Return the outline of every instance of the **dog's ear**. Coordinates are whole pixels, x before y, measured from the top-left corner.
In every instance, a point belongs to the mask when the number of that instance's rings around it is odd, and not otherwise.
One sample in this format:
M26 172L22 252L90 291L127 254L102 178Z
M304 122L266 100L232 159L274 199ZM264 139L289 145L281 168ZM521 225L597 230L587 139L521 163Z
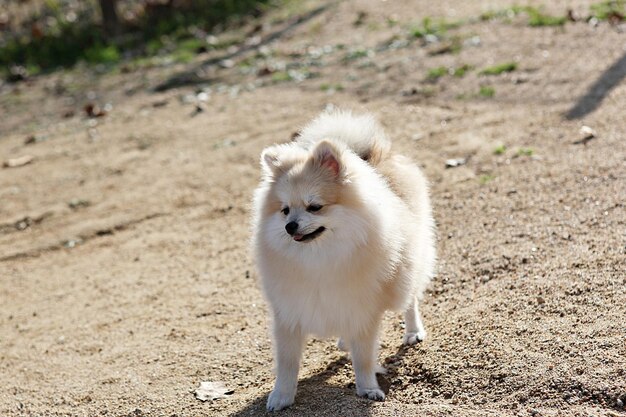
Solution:
M317 144L313 152L313 162L314 166L327 170L333 177L338 178L343 175L344 169L344 165L341 159L341 151L333 144L327 140L323 140Z
M271 178L277 176L283 172L283 165L281 160L279 156L279 150L274 146L262 150L261 159L261 164L264 175Z

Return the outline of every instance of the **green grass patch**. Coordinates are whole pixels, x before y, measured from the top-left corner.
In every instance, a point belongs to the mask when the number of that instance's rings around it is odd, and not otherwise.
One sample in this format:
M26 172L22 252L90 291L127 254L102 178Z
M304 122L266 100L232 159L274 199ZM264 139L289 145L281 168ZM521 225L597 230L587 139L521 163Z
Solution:
M100 64L112 64L117 62L122 58L118 49L115 45L111 45L105 46L101 44L97 44L92 47L85 50L84 55L85 60L89 63Z
M385 21L386 21L386 25L391 28L391 27L395 27L398 23L398 19L392 16L391 17L387 17Z
M517 63L513 62L508 62L492 66L484 69L479 73L482 75L498 75L504 73L515 71L517 68Z
M529 26L533 27L554 26L561 26L565 24L567 20L567 16L552 16L544 13L539 9L531 7L526 7L525 10L528 15L528 22Z
M600 20L607 20L613 16L622 16L626 15L626 0L609 0L593 4L590 7L592 16Z
M472 66L467 64L463 64L453 70L452 75L453 75L460 78L465 76L468 72L472 70L473 68Z
M279 71L272 74L272 81L276 82L280 82L291 81L293 78L288 71Z
M495 90L493 87L489 86L481 86L478 93L479 96L485 98L491 98L495 96Z
M336 84L325 83L320 85L320 90L327 92L330 91L343 91L344 89L343 85L336 83L338 84Z
M494 149L493 153L496 155L501 155L505 153L507 148L506 147L504 144L501 144L494 148Z
M448 42L446 46L447 51L445 52L451 52L449 53L457 54L462 50L463 44L463 40L461 37L457 36L453 36Z
M196 55L190 51L186 50L176 50L172 55L172 57L175 62L184 63L188 63L192 61Z
M514 6L501 10L489 11L485 12L480 15L480 20L486 21L493 20L502 20L508 22L521 14L526 14L528 18L527 24L532 27L555 26L561 26L565 24L567 20L567 16L554 16L546 14L539 8L528 6Z
M516 153L517 156L532 156L534 152L532 148L528 148L522 147L523 148L519 148Z
M491 181L495 179L495 176L491 174L484 174L479 177L479 183L482 185L484 185Z
M183 50L188 51L193 53L197 53L207 49L207 42L203 39L199 39L195 37L180 40L177 45L177 50Z
M452 75L460 78L464 76L474 68L468 64L464 64L458 67L452 67L448 68L444 66L433 68L428 71L427 78L429 80L435 81L442 77L446 75Z
M347 62L357 60L364 57L367 57L369 54L368 50L367 50L363 48L359 48L359 49L352 50L347 53L346 54L343 59L344 62Z
M427 17L422 20L421 23L413 27L410 32L413 37L418 38L422 38L428 35L432 35L436 36L440 38L444 36L448 30L457 28L461 26L463 22L457 21L453 22L442 19L434 19Z
M429 70L427 78L430 80L436 80L442 77L448 73L448 69L443 66L439 66L441 67L434 68Z
M10 76L9 68L19 67L27 70L27 75L52 71L62 68L70 68L80 62L113 65L125 59L132 60L146 56L172 56L175 61L188 62L197 53L222 46L207 42L206 35L217 27L228 28L241 24L249 16L257 16L276 4L271 0L195 0L191 2L161 2L162 7L149 8L131 24L121 19L120 36L107 36L102 28L96 2L92 5L80 8L77 17L69 19L65 2L54 0L46 0L34 15L28 16L26 20L40 23L41 30L31 33L28 26L4 35L0 41L0 73Z
M499 19L502 20L509 20L515 17L524 11L524 8L519 6L512 6L512 7L500 10L492 10L485 12L480 15L480 20L484 21L495 20Z

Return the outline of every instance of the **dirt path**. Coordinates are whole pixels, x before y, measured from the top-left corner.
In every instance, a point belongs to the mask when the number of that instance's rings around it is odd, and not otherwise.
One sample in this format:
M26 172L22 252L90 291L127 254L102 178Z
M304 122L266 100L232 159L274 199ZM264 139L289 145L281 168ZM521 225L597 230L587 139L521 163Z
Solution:
M484 2L381 2L347 1L293 26L276 40L219 65L200 65L206 56L189 65L145 69L125 74L56 73L16 87L4 85L0 97L0 161L30 154L34 161L22 167L0 169L0 416L77 415L140 416L261 415L273 381L266 305L256 285L256 273L247 251L249 201L259 175L257 159L262 147L284 140L329 104L374 112L388 129L396 149L418 160L431 181L439 238L440 268L422 308L430 339L415 348L401 349L401 317L393 313L386 318L380 356L390 372L382 382L389 394L384 404L356 398L351 365L330 340L310 340L305 354L296 404L282 416L361 416L468 415L618 416L626 414L626 288L624 235L626 183L624 30L605 23L569 22L562 27L529 27L524 16L486 21L476 18L491 8ZM443 16L464 22L426 40L410 38L408 28L426 16ZM223 399L202 404L192 393L201 381L222 381L235 393ZM114 104L106 117L88 120L81 110L89 90L97 102ZM151 89L194 68L202 82L153 93ZM553 2L545 11L562 15L569 4L581 16L589 11L589 2ZM479 70L508 61L517 63L515 71L489 76ZM465 76L428 76L430 70L443 66L455 69L470 66ZM579 130L584 124L593 128L597 136L583 144ZM191 101L204 86L208 99L197 108ZM463 166L446 168L446 159L466 158ZM267 37L287 21L262 30ZM62 118L65 109L75 109L75 116ZM32 134L36 144L23 143Z

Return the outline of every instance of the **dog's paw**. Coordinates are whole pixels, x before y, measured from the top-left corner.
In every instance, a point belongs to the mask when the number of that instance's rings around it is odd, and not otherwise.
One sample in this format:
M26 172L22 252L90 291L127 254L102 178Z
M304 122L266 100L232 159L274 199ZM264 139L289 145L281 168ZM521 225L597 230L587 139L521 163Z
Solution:
M384 393L380 388L360 389L357 388L357 395L374 401L384 401L385 397Z
M288 407L294 403L295 394L280 392L275 390L270 393L267 403L266 407L268 411L279 411L287 407Z
M406 345L413 345L423 341L426 337L426 333L423 329L422 331L414 332L407 332L403 337L403 344Z

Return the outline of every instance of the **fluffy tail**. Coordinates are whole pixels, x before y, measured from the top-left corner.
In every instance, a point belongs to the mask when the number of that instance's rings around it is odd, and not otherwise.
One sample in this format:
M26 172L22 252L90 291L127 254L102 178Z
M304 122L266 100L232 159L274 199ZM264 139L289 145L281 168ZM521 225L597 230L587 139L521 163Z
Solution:
M349 148L364 160L375 166L387 157L390 152L391 144L382 127L370 114L354 115L349 111L336 110L329 112L324 112L305 127L299 134L296 140L300 143L310 146L324 139L328 139L344 143Z

